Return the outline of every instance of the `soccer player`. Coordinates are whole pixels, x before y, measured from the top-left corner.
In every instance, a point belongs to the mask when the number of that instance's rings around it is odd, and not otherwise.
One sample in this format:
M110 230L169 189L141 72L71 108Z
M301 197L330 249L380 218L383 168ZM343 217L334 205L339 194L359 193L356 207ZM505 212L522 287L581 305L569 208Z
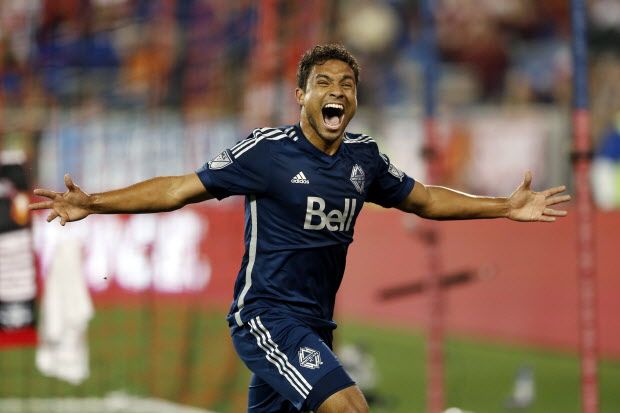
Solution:
M191 203L236 195L245 195L245 252L234 288L234 300L227 318L236 352L253 373L249 391L248 411L252 413L314 411L319 413L368 412L368 406L361 392L342 367L332 350L333 314L335 297L343 276L347 251L352 241L355 223L365 201L438 220L505 217L517 221L552 221L567 214L550 206L570 200L563 186L534 193L530 188L531 174L527 172L521 185L508 197L478 197L438 186L429 186L413 180L396 167L380 152L374 140L367 135L344 132L356 111L359 68L355 58L340 44L319 45L306 52L299 63L295 95L300 108L299 124L255 129L246 139L225 150L194 173L181 176L156 177L121 189L89 195L73 183L69 175L65 176L66 192L37 189L34 193L50 200L30 204L31 209L51 209L47 221L59 218L61 226L97 213L145 213L175 210Z

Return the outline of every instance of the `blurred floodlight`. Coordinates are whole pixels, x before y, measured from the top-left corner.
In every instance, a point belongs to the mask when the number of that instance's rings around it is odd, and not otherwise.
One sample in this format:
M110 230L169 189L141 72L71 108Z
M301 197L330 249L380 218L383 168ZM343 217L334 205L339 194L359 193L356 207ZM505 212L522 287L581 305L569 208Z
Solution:
M394 11L390 6L380 3L365 4L360 6L355 1L346 7L343 14L345 17L343 32L347 43L353 47L363 52L371 53L386 49L388 45L392 44L397 34L399 23L398 19Z

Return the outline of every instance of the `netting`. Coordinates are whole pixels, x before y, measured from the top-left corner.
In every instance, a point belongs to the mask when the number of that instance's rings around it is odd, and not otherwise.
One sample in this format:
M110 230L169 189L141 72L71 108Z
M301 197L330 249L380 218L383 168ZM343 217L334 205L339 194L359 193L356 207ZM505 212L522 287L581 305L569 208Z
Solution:
M0 151L22 151L30 178L38 186L62 190L64 172L90 193L120 187L155 175L187 174L258 126L297 122L299 113L294 97L296 63L303 49L323 40L344 41L358 57L363 68L359 92L360 109L352 129L378 135L383 150L410 175L425 180L420 111L421 67L426 57L421 41L418 3L309 0L219 1L104 1L0 0ZM88 218L84 225L61 229L44 224L42 215L34 218L39 287L44 287L57 245L63 244L62 234L72 233L80 241L85 281L93 296L96 312L88 328L89 377L77 385L43 375L35 366L36 350L32 347L0 350L0 412L73 411L244 411L248 373L235 356L224 319L241 253L242 222L240 205L231 213L225 205L210 215L194 210L156 216ZM510 2L511 8L472 1L436 3L441 59L437 129L443 153L441 183L474 192L496 195L510 191L523 170L532 168L540 187L570 182L565 108L570 100L566 2ZM524 268L499 247L488 254L498 259L504 278L489 290L454 296L459 316L450 315L457 331L568 348L575 342L564 308L574 308L564 279L572 266L550 266L547 258L528 253ZM367 280L348 291L343 285L344 311L365 319L386 309L368 305L383 273L395 277L411 269L411 258L420 247L400 232L401 221L374 216L381 226L367 228L369 246L353 272ZM619 18L613 1L592 0L592 46L600 55L592 56L593 136L613 142L619 136L614 113L620 110L617 51ZM495 247L470 237L486 226L480 223L449 234L461 245L448 251L452 265L477 266L489 258L477 254ZM607 294L601 306L602 344L607 354L618 354L619 342L614 331L617 281L609 275L600 286ZM560 241L571 238L569 231L548 238L531 227L515 238L533 240L507 249L523 252L565 253ZM618 205L617 153L601 153L603 180L594 186L607 194L609 208ZM422 375L404 389L397 386L416 374L403 375L404 356L421 351L404 348L398 353L385 348L398 356L388 377L400 377L388 385L420 401L425 397L410 390L422 388ZM463 384L462 377L445 391L447 400L476 401L501 393L501 376L493 376L494 391L488 391L489 379L476 397L458 396ZM382 316L407 326L422 313L415 304ZM601 265L613 276L616 239L609 234L598 235L607 249ZM388 260L391 267L370 269L370 256L390 256L399 247L400 254ZM502 227L492 239L503 245L512 228ZM606 391L614 409L615 388ZM546 273L531 274L532 262ZM554 395L541 393L552 408ZM575 393L570 385L557 392ZM611 229L615 218L604 217ZM382 234L388 242L375 242Z
M280 121L292 113L280 108L291 107L292 93L280 100L280 87L292 88L297 60L303 50L322 39L329 20L318 22L318 17L336 11L323 0L302 3L280 1L266 2L139 1L135 2L3 2L0 6L0 151L18 148L28 161L28 175L37 186L59 188L65 171L91 193L121 186L157 175L171 175L191 172L218 152L244 136L246 123ZM206 253L208 221L192 211L166 217L93 219L64 233L35 223L34 247L37 257L40 302L60 248L71 238L79 240L81 275L92 295L95 311L87 331L89 361L87 379L68 381L44 375L37 367L37 351L33 346L0 351L0 412L109 412L206 412L189 406L209 407L217 411L244 411L248 374L235 356L224 319L240 254L238 249L223 254L224 268L212 268ZM225 271L229 276L227 286L209 285L210 294L204 295L211 271ZM221 234L240 242L240 227L234 235Z

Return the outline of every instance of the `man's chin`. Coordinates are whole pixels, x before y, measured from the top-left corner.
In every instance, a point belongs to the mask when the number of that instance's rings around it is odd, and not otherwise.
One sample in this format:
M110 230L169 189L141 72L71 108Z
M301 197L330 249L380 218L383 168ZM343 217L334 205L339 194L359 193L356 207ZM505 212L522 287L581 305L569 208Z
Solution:
M339 128L338 130L329 129L327 128L323 128L321 135L321 136L324 140L331 141L335 141L342 137L344 132L344 129Z
M342 122L338 128L333 128L329 127L324 123L322 119L318 120L319 121L308 118L310 125L318 137L325 141L332 142L336 141L341 138L344 134L345 127L347 122Z
M337 127L330 127L328 126L324 123L321 124L321 135L326 138L330 140L334 140L340 138L344 133L345 127L345 123L343 122Z

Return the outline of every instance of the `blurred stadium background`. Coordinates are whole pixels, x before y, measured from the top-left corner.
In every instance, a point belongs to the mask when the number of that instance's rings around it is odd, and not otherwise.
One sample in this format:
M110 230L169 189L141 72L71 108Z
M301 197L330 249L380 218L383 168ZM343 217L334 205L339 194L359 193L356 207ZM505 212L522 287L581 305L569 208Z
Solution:
M293 94L297 59L305 49L319 42L340 40L356 54L362 66L358 114L350 128L371 134L394 162L416 178L425 180L423 116L422 112L424 47L421 41L419 4L415 1L155 0L0 0L0 289L0 412L243 412L248 373L235 356L224 319L242 252L242 211L240 199L195 206L168 214L135 216L93 216L62 229L23 209L33 186L62 190L64 172L90 193L110 189L154 176L188 173L241 138L253 127L297 122L298 111ZM445 283L445 405L473 412L580 412L580 395L577 260L577 225L574 214L552 226L499 221L441 223L439 251L449 281ZM573 182L571 167L571 83L569 2L564 0L437 0L436 17L440 59L437 124L440 147L440 183L479 194L508 194L531 168L536 188ZM429 315L424 282L428 267L418 219L368 206L360 219L338 305L337 348L369 397L374 412L421 412L426 408L424 330ZM620 275L618 256L620 233L620 4L618 0L587 1L590 88L593 144L592 187L596 203L595 232L598 303L600 412L620 412ZM381 299L381 290L413 283L408 294L389 300Z

